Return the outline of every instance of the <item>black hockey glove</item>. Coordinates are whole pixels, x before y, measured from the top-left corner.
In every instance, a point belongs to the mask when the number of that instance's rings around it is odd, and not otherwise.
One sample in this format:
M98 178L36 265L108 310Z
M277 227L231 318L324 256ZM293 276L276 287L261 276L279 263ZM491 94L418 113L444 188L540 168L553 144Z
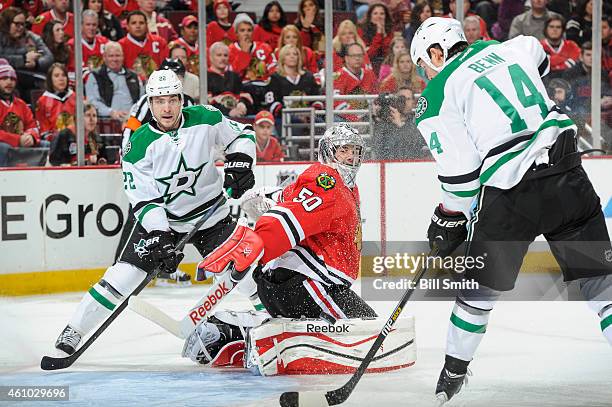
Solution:
M150 242L147 247L152 258L155 263L163 266L165 271L169 273L174 272L183 258L184 254L176 250L174 242L175 238L173 232L154 230L147 235L147 242Z
M438 247L438 256L445 257L451 254L467 237L467 219L463 213L459 212L446 212L441 204L435 209L427 234L429 242L430 248L433 248L433 244L436 243Z
M227 155L224 167L225 177L223 187L226 189L231 188L231 197L237 199L241 197L244 193L255 185L255 178L252 170L253 164L253 158L243 153L232 153Z

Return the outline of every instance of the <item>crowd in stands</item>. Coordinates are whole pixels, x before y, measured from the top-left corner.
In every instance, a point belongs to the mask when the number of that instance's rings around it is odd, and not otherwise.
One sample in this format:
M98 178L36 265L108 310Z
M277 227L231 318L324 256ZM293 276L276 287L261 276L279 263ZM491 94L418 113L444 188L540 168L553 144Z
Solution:
M414 103L427 84L422 71L412 63L409 53L410 43L418 27L431 15L456 17L457 1L463 1L465 34L469 43L481 40L505 41L522 34L538 37L551 60L551 72L545 80L551 97L580 123L583 137L590 130L593 0L346 0L347 10L334 10L333 55L325 55L322 0L301 0L296 10L285 10L279 1L270 1L257 21L254 13L240 13L239 4L226 0L204 0L207 7L206 40L208 102L230 117L255 124L259 158L265 161L304 158L291 154L280 137L282 109L308 107L323 109L322 101L283 103L286 96L323 95L325 80L332 80L335 92L342 95L381 95L372 102L365 99L335 101L334 108L348 112L336 115L339 120L368 121L363 109L373 109L372 159L427 158L427 149L413 125ZM185 93L198 103L200 51L198 36L197 0L83 0L81 28L85 101L86 155L89 164L116 163L118 146L103 139L107 128L126 129L132 107L142 98L147 78L167 57L180 62ZM74 11L69 0L3 0L0 9L0 166L19 164L11 151L36 148L48 149L51 165L75 163L75 64ZM605 1L602 22L602 131L610 144L612 122L612 4ZM290 123L308 123L311 117L303 112L289 115ZM326 75L324 71L326 57L332 58L334 72Z

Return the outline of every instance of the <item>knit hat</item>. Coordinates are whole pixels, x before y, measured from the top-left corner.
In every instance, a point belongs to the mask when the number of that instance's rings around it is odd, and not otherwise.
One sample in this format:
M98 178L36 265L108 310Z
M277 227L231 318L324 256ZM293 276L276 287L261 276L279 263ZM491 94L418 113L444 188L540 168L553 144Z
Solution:
M238 32L238 28L239 24L243 23L247 23L251 24L251 27L255 25L253 21L249 15L245 13L242 13L237 15L233 23L234 30Z
M16 72L14 68L10 65L6 59L2 58L0 58L0 79L5 78L12 78L16 80L17 78Z

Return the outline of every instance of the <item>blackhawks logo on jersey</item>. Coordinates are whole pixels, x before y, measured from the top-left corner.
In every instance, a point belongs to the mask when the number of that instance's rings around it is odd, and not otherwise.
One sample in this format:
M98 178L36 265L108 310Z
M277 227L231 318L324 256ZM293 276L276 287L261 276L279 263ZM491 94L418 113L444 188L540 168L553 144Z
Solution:
M326 191L331 189L335 186L336 182L335 178L333 176L329 175L326 173L321 173L318 177L317 175L316 181L317 185L321 187Z
M423 113L427 110L428 104L427 99L422 96L418 98L417 104L415 110L415 118L417 119L422 116Z

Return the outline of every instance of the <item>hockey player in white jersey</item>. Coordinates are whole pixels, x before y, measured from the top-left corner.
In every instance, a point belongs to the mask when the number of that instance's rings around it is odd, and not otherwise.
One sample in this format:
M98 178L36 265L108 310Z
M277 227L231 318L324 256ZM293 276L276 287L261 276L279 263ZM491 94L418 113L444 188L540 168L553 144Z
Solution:
M442 190L442 202L435 210L427 233L431 246L436 241L440 256L448 256L467 238L467 254L473 257L487 253L485 268L468 270L465 277L479 282L480 290L460 291L451 316L447 340L446 360L436 387L436 395L441 405L461 389L468 367L485 332L490 312L501 292L512 289L529 244L541 233L547 239L566 281L577 280L581 291L601 320L601 328L606 339L612 344L612 270L610 241L599 199L581 165L580 154L576 148L576 126L548 97L541 79L549 70L549 61L540 43L533 37L520 36L504 43L479 41L469 46L458 20L433 17L426 20L416 32L411 47L412 61L424 69L430 81L417 103L415 120L435 159Z
M255 136L252 127L226 119L215 107L200 105L183 108L182 85L176 74L168 69L153 72L147 83L146 89L154 120L139 128L131 137L124 150L122 164L124 187L138 221L117 262L108 268L101 280L92 286L84 297L57 340L55 347L69 354L74 353L81 339L107 317L122 299L129 295L158 264L166 269L175 270L183 255L175 250L175 245L182 234L189 232L198 219L217 201L224 189L231 190L231 197L238 198L254 185L253 167L255 163ZM190 241L204 257L233 232L236 223L231 220L229 206L227 202L212 214ZM215 166L214 154L217 146L225 150L226 160L223 178Z

